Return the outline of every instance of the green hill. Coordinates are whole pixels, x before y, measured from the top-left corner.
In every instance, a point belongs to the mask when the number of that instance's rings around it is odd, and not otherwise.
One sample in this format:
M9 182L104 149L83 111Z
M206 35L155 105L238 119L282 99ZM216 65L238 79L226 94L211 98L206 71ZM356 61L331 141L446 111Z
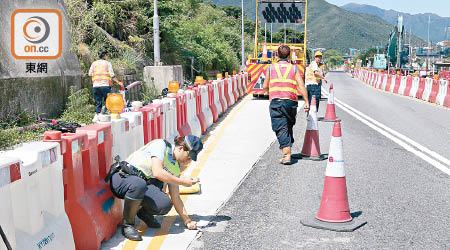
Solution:
M417 35L426 40L428 36L428 19L430 16L430 41L439 42L448 39L446 36L446 29L450 24L450 17L442 17L435 14L430 13L420 14L412 14L400 12L393 10L387 10L376 7L370 5L350 3L340 7L350 11L375 15L392 24L396 24L398 15L403 15L404 25L406 30L412 29L412 33Z
M367 48L378 45L386 45L389 34L393 28L392 25L378 17L373 15L358 13L347 11L335 5L329 3L324 0L310 0L308 4L308 46L339 50L343 52L348 52L348 48ZM249 19L255 20L255 0L244 1L244 9ZM223 6L225 5L240 6L241 0L213 0L215 4ZM413 41L423 41L420 39L413 36Z

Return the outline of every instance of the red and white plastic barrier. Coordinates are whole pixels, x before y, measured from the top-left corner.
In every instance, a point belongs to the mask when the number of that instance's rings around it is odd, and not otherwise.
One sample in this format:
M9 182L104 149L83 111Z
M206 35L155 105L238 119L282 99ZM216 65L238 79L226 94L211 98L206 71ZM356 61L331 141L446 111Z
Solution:
M444 79L440 79L439 82L439 89L438 94L436 98L436 103L440 105L444 105L444 101L447 94L448 85L448 81Z
M194 135L200 138L202 134L202 130L201 125L196 112L197 111L196 104L196 94L194 90L189 90L185 91L186 96L187 108L187 121L191 129L192 135Z
M431 95L432 87L433 79L429 78L426 78L425 80L425 84L424 91L422 96L422 100L427 101L429 101L430 93Z
M169 101L169 109L168 113L169 119L165 121L168 121L168 133L166 138L165 139L172 143L175 138L175 137L179 135L179 133L177 129L177 104L176 99L167 97L162 100L164 101L162 102Z
M126 112L121 114L121 117L126 118L127 118L129 122L130 132L129 136L132 137L131 141L129 145L129 155L136 151L138 149L144 146L144 136L143 117L143 113L141 112Z
M208 127L206 120L206 116L203 111L202 106L202 97L199 86L195 88L194 88L196 99L196 114L200 123L201 127L202 134L205 134Z
M400 86L399 84L398 94L403 95L404 95L404 92L406 88L406 77L404 76L399 77L400 79Z
M387 83L389 78L390 77L386 74L383 75L383 80L381 86L379 88L384 90L385 88L386 90Z
M130 135L130 127L129 120L125 118L121 118L119 119L114 119L109 122L98 122L101 124L111 124L111 131L113 139L112 150L112 156L114 157L117 155L119 155L121 159L126 159L132 152L130 149L130 145L135 145Z
M412 80L412 86L410 91L409 96L415 98L418 90L419 88L419 83L420 79L417 77L413 77Z
M176 123L176 127L178 132L180 136L184 136L190 134L192 134L191 128L187 120L187 104L186 95L185 93L180 91L179 93L175 94L170 94L169 93L168 98L175 98L176 100L176 117L177 115Z
M403 93L403 95L408 96L409 96L410 92L411 92L412 84L413 77L409 75L406 78L406 85L405 89Z
M2 204L0 212L0 218L2 230L4 231L7 240L11 248L16 249L16 238L14 222L12 200L14 198L22 198L20 197L11 197L11 190L10 185L14 182L21 179L21 174L20 170L21 164L21 160L17 158L8 157L0 155L0 199L2 200ZM8 248L0 241L0 250L5 250Z
M147 108L152 109L153 113L153 118L151 121L151 126L153 133L153 134L150 141L156 139L163 139L164 123L163 124L164 118L164 112L163 105L158 103L154 103L144 106L144 108Z
M432 103L436 103L436 99L439 91L439 81L434 79L432 81L431 93L430 91L429 99L428 101Z
M225 96L227 103L228 107L232 106L235 102L233 91L233 83L231 79L232 78L226 78L224 79L225 87Z
M153 109L149 107L143 107L139 109L139 112L142 112L143 135L144 146L145 145L152 140L152 138L156 132L152 128L153 113Z
M5 153L6 156L18 158L22 161L19 171L15 169L12 177L10 186L12 210L15 232L15 245L14 249L50 249L75 249L74 238L72 234L72 228L67 215L64 209L64 201L65 195L63 181L63 168L60 147L58 143L46 142L32 142L16 149ZM18 166L16 163L13 168Z
M212 84L207 84L206 86L208 90L208 104L209 108L211 111L213 122L216 122L218 119L219 115L219 111L218 107L217 107L214 99L215 95L214 94L215 90L213 84L211 83Z
M95 143L89 143L88 137L87 133L81 131L75 134L62 134L58 131L47 131L44 135L44 140L59 142L63 147L65 144L66 149L63 155L64 168L63 172L64 194L64 199L65 209L71 223L76 249L99 249L102 241L109 239L113 235L121 216L121 202L113 197L110 191L102 181L99 173L98 178L95 171L85 173L85 169L95 169L99 162L95 161L95 151L96 147ZM103 139L109 141L112 139L106 133ZM113 156L103 155L107 159ZM106 171L110 170L108 165ZM106 143L107 146L113 143ZM94 153L91 155L92 150Z
M163 139L165 139L169 141L169 142L173 142L174 138L179 134L176 128L177 126L176 104L176 99L172 98L165 98L163 99L159 99L153 100L154 103L163 105L162 106L163 122Z
M243 75L244 73L244 79L243 84L244 88L243 88L244 90L244 94L245 96L248 92L247 85L250 80L250 76L248 72L244 72Z
M447 81L447 88L445 98L444 96L443 106L450 107L450 84L449 80L445 80Z
M355 69L354 73L357 78L370 85L377 88L394 93L419 99L444 106L449 106L450 99L449 95L450 87L447 79L436 80L432 78L424 78L414 77L410 75L404 76L394 75L390 75L382 73L378 73L362 69Z
M206 125L207 129L208 128L213 124L213 115L211 110L209 106L209 101L208 86L202 85L197 87L199 88L199 93L201 97L201 110L205 117Z
M238 98L241 98L243 96L242 83L242 76L241 74L237 74L236 76L237 86L237 90Z

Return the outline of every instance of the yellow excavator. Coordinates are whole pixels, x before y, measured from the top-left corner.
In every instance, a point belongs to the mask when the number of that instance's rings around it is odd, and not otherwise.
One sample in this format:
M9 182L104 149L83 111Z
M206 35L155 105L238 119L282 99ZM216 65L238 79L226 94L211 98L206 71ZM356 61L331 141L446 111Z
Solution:
M269 65L277 62L278 59L277 54L278 47L282 44L288 45L291 49L291 63L296 64L306 65L306 43L307 39L306 35L307 27L307 12L308 0L286 0L282 1L272 0L256 0L256 12L255 43L253 55L250 55L246 63L247 71L251 77L251 81L247 85L248 93L258 97L269 95L263 88L263 83L265 79L265 73ZM285 32L283 36L274 38L272 32L274 28ZM263 24L265 33L264 40L259 34ZM293 37L295 33L302 34L301 40ZM270 27L270 38L267 37L268 24Z

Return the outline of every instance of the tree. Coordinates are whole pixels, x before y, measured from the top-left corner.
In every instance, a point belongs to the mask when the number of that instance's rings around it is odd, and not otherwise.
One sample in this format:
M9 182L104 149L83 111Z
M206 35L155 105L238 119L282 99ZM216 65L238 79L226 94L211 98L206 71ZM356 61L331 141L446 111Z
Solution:
M335 50L326 50L323 57L324 59L327 63L329 67L334 67L339 66L343 64L345 60L340 52L339 52Z

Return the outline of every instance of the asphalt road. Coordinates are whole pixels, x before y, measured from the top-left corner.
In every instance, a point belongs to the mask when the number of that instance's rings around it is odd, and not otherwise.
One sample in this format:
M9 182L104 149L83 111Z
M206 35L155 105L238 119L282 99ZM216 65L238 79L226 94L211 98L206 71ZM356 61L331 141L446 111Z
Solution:
M191 244L189 249L450 249L450 175L444 171L450 167L446 162L450 157L450 110L373 89L343 73L333 72L328 77L335 85L335 98L346 105L336 106L336 113L342 121L345 167L350 210L357 219L367 221L366 225L353 232L336 232L305 227L300 223L301 218L312 217L317 213L322 193L326 161L320 162L301 160L290 166L279 165L280 151L276 141L259 160L230 199L218 212L216 219ZM319 122L321 153L328 153L333 123ZM296 141L293 152L300 152L306 125L305 114L300 110L295 128ZM355 109L367 116L363 119L356 118L345 111L350 109L355 114ZM326 104L326 99L321 104L319 117L324 115ZM368 122L369 118L378 121L376 126ZM402 135L393 135L393 129ZM378 123L386 125L390 132Z

